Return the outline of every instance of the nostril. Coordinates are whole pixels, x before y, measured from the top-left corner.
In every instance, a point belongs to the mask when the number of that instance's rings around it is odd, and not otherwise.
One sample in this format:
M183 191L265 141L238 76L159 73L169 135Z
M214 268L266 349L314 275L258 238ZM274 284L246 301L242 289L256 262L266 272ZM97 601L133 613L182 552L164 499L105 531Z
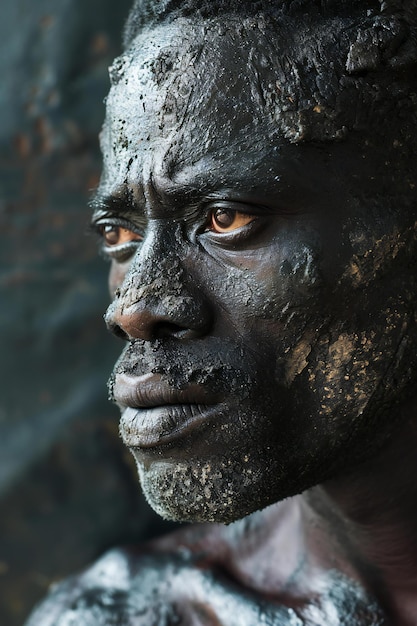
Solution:
M129 338L126 332L119 326L115 324L110 330L112 331L115 336L124 340L127 341Z
M140 299L137 294L126 291L110 304L104 317L108 330L117 337L125 341L139 339L145 341L153 341L157 339L174 339L179 341L195 339L203 336L207 333L212 322L211 310L204 306L205 302L193 295L193 300L184 298L181 302L173 301L172 308L161 302L161 298L152 297L146 292ZM171 298L167 299L171 305Z
M126 332L117 324L113 322L108 320L107 316L105 316L105 320L107 329L113 334L117 337L122 339L126 341L127 339L128 341L128 336Z

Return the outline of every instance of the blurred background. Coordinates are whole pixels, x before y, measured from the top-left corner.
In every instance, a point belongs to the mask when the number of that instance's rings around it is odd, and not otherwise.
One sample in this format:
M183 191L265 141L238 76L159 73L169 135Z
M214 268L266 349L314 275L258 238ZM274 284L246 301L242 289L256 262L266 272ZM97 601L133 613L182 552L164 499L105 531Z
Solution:
M120 48L122 27L132 0L1 0L0 15L0 550L0 625L20 626L35 603L44 596L50 583L82 568L112 545L135 541L165 529L143 501L130 457L119 442L117 410L107 402L105 383L121 345L106 333L102 317L108 302L105 263L97 257L95 240L86 235L89 213L86 203L99 178L100 162L97 137L104 117L103 99L109 87L107 67Z

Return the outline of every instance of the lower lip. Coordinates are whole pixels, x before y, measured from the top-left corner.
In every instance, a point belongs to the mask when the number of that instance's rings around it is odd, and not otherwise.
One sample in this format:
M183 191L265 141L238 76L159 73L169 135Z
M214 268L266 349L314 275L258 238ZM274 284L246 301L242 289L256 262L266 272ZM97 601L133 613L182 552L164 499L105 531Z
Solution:
M207 421L216 411L216 406L185 404L179 404L145 408L125 408L120 421L120 433L124 443L130 448L152 448L170 443L189 434L195 429Z

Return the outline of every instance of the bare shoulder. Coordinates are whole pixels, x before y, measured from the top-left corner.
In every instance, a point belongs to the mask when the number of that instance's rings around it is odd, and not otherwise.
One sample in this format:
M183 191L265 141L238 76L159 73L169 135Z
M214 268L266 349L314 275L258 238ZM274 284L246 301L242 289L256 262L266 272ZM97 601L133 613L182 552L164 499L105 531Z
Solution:
M79 624L86 626L104 626L112 624L155 626L155 613L168 614L168 603L160 598L174 582L178 594L178 577L180 570L189 569L189 550L183 546L195 543L198 552L199 539L203 541L212 534L209 529L193 530L190 534L189 527L185 529L165 536L148 545L140 545L129 549L121 548L113 549L84 571L52 586L47 597L34 609L25 626L69 626Z
M209 626L215 625L230 626L235 623L238 615L241 626L253 626L257 623L298 626L303 624L292 610L266 607L245 593L240 593L213 571L204 567L195 557L183 549L168 553L154 553L146 552L133 554L123 550L115 550L107 554L81 575L69 579L55 586L46 599L33 613L26 626L127 626Z
M53 587L48 597L35 611L26 626L166 626L327 626L335 624L346 626L381 626L386 623L378 609L356 584L337 573L331 574L321 593L315 597L293 600L288 593L262 594L236 574L236 570L229 565L234 560L231 537L242 530L238 525L233 530L222 525L210 524L206 525L192 525L142 546L111 550L84 572Z
M70 626L80 624L87 626L102 624L113 624L120 623L113 620L115 615L122 616L128 603L130 574L129 567L129 560L123 550L112 550L106 554L92 566L77 576L73 576L59 583L52 586L47 597L34 611L25 626Z
M385 623L378 612L360 593L341 580L336 581L332 592L305 604L291 607L277 599L268 598L243 587L220 567L218 562L209 558L207 552L190 550L182 543L171 538L168 551L151 548L137 549L120 549L109 552L86 571L54 587L49 595L33 614L26 626L175 626L334 626L338 625L351 626L381 626Z

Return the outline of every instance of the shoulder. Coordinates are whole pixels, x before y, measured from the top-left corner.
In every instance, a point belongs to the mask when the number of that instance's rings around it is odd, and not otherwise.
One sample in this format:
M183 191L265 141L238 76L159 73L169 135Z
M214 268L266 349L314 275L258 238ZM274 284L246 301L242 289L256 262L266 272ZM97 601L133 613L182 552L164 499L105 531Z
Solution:
M79 575L71 577L60 583L52 586L45 600L34 610L25 626L69 626L79 624L86 626L113 624L112 618L115 614L122 615L125 611L129 594L130 569L129 560L122 550L112 550L105 555L92 566ZM129 625L130 621L120 622Z
M150 549L112 550L80 575L69 579L54 587L44 602L33 613L26 626L144 626L210 626L214 624L221 626L254 626L264 624L272 626L319 626L342 623L349 626L356 624L379 626L385 623L377 607L366 598L360 589L342 577L334 577L328 591L321 596L293 608L281 605L278 597L274 599L243 586L215 561L210 561L206 552L194 551L174 541L167 551Z
M229 626L236 623L235 618L239 614L239 624L243 626L254 626L259 623L301 626L301 621L293 621L295 614L291 611L269 607L253 598L246 592L241 593L222 576L211 568L207 568L195 555L185 549L179 549L170 553L132 552L121 550L111 551L82 574L68 579L52 588L48 596L33 613L25 626L114 626L119 623L125 626L152 626L156 624L186 626L208 626L214 624Z

